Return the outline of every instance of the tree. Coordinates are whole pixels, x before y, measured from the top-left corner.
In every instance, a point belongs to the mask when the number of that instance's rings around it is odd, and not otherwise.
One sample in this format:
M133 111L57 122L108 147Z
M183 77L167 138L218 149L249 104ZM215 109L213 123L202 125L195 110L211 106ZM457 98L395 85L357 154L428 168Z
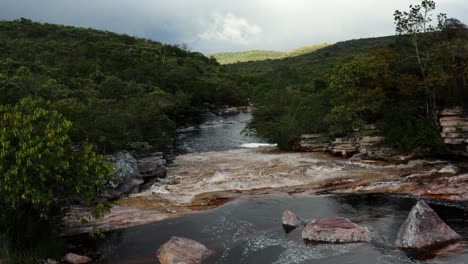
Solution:
M412 39L412 43L415 49L415 53L417 60L417 62L421 75L425 92L426 102L426 118L434 123L436 122L436 109L434 96L431 92L429 87L427 75L427 66L431 58L427 45L421 46L421 42L427 37L427 33L440 29L446 19L446 15L442 13L437 16L438 22L437 26L432 24L432 13L435 9L436 6L435 1L429 0L423 0L420 5L410 5L410 10L401 12L402 11L396 10L394 14L394 19L396 27L396 32L401 35L406 34L410 35Z
M42 99L23 98L17 105L0 105L0 145L2 146L0 154L0 189L2 217L0 224L0 231L13 233L20 240L30 243L29 238L38 232L45 232L40 228L31 228L39 223L51 223L58 213L57 206L69 201L80 201L90 205L106 190L106 182L111 179L112 168L103 157L94 153L89 145L78 146L73 144L68 135L72 126L71 122L67 120L57 111L49 109L50 105Z
M330 133L336 135L343 135L356 129L360 128L367 123L375 121L381 113L385 98L385 90L392 85L392 63L395 59L395 55L389 51L384 50L368 55L357 56L347 62L341 63L333 74L329 77L329 90L331 98L331 113L325 117L330 126Z

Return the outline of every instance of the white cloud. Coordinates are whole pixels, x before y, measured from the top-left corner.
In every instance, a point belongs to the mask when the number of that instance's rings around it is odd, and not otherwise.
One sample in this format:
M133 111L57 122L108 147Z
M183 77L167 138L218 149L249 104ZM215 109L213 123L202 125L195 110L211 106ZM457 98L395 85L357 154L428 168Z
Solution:
M205 31L197 35L202 39L206 40L223 41L228 41L232 43L241 44L247 44L259 34L262 32L262 29L257 25L249 23L246 18L239 17L231 13L227 13L223 15L216 13L212 15L210 23Z

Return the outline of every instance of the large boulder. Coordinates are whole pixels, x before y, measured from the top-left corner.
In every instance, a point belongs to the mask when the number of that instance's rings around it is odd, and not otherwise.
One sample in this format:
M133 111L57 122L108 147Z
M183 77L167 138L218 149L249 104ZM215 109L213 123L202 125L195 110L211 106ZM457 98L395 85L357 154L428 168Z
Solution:
M174 236L167 242L160 247L157 253L157 258L161 264L197 264L202 263L202 261L214 253L202 244L196 241L190 239L179 237Z
M138 168L138 164L136 159L127 151L122 151L108 157L108 160L115 165L115 172L118 177L118 181L110 184L114 187L115 191L111 196L117 196L135 193L139 192L139 186L144 182Z
M447 243L458 240L461 238L458 234L447 225L444 222L424 201L418 201L416 205L411 210L406 220L401 227L398 233L397 238L395 243L398 248L409 249L420 249Z
M350 220L345 218L339 217L334 218L326 219L308 223L305 227L302 233L302 237L303 239L315 242L338 243L366 242L370 242L371 238L371 233L367 227L362 227L354 223Z
M67 263L74 264L82 264L89 263L93 260L92 259L86 256L83 256L72 253L69 253L65 255L64 259Z
M282 218L282 222L283 226L290 228L295 228L300 226L303 224L303 220L292 212L288 210L285 210L283 213Z

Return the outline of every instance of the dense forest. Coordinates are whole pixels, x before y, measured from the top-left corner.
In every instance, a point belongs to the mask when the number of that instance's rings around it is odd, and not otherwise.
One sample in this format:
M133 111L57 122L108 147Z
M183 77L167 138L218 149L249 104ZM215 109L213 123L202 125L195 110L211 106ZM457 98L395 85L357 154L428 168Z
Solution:
M216 105L236 105L245 104L245 97L239 88L238 80L215 61L206 57L200 53L190 51L182 45L178 46L164 45L158 42L107 32L88 29L36 23L26 19L9 22L0 22L0 104L14 104L26 97L39 97L52 102L51 107L57 110L73 123L72 139L76 142L86 141L98 147L99 152L110 152L124 148L127 143L133 141L147 141L163 148L171 142L176 126L197 122L204 103Z

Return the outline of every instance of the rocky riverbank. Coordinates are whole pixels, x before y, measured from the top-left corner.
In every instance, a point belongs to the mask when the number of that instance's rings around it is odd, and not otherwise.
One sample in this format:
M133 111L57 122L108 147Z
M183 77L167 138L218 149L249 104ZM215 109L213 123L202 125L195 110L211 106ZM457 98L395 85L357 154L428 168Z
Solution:
M433 160L413 160L403 164L396 164L387 162L355 161L342 158L323 153L290 153L280 152L272 148L257 148L182 155L177 158L172 166L168 167L167 178L155 182L147 190L119 200L110 213L100 220L92 220L85 224L73 220L88 213L85 208L73 208L67 218L69 233L77 233L88 232L96 228L108 230L143 224L209 209L218 206L238 197L246 195L256 195L276 193L287 193L296 196L336 193L392 193L413 195L426 198L454 201L468 201L468 183L467 164Z

